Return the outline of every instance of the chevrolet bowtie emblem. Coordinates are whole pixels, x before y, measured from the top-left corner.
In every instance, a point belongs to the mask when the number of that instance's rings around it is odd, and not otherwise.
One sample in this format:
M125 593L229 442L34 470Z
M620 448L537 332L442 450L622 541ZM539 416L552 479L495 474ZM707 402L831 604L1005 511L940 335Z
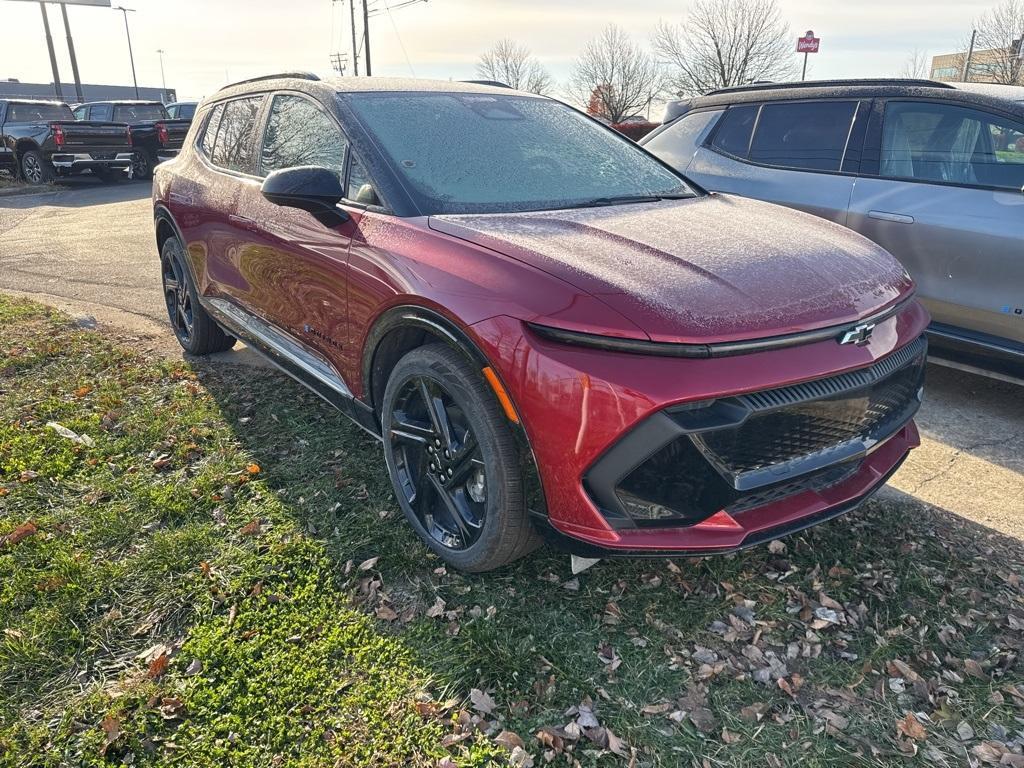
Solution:
M866 343L871 337L875 324L873 323L863 323L852 328L844 332L838 340L840 344L850 344L861 345Z

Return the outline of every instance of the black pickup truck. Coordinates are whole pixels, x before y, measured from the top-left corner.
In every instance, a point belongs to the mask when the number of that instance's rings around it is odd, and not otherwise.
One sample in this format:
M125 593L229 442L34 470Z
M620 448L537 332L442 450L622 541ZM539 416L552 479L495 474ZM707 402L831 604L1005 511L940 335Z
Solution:
M133 150L131 175L137 179L151 179L154 166L158 163L175 157L182 146L191 124L191 119L172 119L160 101L124 101L85 102L74 109L75 117L82 120L110 120L128 125L131 131Z
M0 100L0 169L10 169L31 184L41 184L51 181L54 177L77 174L88 170L107 181L121 175L131 164L131 138L127 126L110 122L76 121L70 107L63 102L25 99Z

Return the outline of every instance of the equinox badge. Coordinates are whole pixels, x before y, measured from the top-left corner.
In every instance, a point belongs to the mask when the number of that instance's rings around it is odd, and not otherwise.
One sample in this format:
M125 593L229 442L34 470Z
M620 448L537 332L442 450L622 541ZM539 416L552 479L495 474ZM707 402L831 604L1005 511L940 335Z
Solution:
M843 333L839 340L839 344L848 344L863 345L870 339L875 325L874 323L863 323L852 328Z

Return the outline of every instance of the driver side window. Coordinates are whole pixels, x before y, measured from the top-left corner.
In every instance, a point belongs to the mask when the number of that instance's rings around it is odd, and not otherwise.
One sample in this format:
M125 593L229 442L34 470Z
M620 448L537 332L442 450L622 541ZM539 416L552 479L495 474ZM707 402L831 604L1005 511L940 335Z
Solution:
M332 169L341 176L343 172L347 142L334 121L311 101L302 97L290 95L276 95L273 102L261 150L261 175L265 176L276 170L300 166L317 166Z

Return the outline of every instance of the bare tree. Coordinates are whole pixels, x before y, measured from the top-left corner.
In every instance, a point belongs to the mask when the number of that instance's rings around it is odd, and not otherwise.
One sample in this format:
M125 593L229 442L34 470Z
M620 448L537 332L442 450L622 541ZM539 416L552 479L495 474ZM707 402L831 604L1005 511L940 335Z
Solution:
M796 76L795 42L775 0L696 0L686 20L678 25L659 22L653 37L653 47L658 57L669 66L669 88L680 95L699 95L715 89L765 80L775 81L792 79Z
M515 89L528 91L539 94L547 94L552 90L553 82L547 70L532 56L530 51L526 46L509 39L502 39L480 56L476 69L477 73L481 78L501 82Z
M921 79L929 77L931 69L930 60L926 52L915 48L908 56L897 72L896 76L900 78Z
M1021 40L1024 35L1024 0L1004 0L976 20L975 27L977 33L971 67L965 79L979 81L1015 85L1024 85L1024 61L1019 57ZM958 68L963 73L966 54L957 57ZM962 50L967 51L969 43L965 42Z
M662 89L662 74L660 68L651 56L631 40L620 27L610 23L598 37L590 41L577 61L570 79L569 88L572 97L587 108L590 113L614 123L647 109L653 99Z

